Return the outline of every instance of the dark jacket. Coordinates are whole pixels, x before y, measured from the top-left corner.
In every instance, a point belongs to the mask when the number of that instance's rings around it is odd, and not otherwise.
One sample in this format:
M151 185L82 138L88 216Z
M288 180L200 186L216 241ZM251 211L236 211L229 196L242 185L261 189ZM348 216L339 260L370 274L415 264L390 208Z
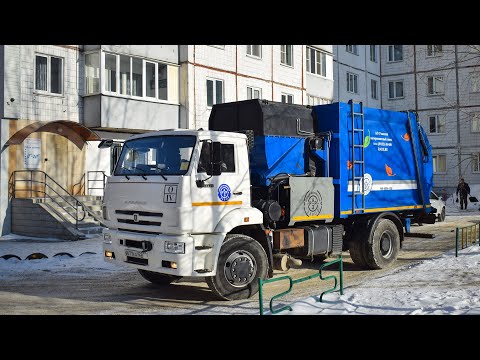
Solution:
M468 196L466 195L470 194L470 189L469 185L465 182L463 184L461 183L458 184L456 193L458 197L459 192L460 194L460 196Z

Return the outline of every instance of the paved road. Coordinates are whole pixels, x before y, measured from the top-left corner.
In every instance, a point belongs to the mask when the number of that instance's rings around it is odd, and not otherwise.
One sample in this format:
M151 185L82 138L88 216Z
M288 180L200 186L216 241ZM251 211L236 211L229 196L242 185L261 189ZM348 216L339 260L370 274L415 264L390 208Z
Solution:
M201 282L195 283L185 281L166 287L159 287L145 281L135 270L104 275L92 273L86 276L36 271L27 272L20 277L0 282L0 314L258 314L258 295L246 300L227 302L215 300L205 283ZM369 271L362 270L352 263L347 252L344 256L344 274L345 292L354 291L355 285L368 279L379 277L400 267L434 257L454 248L455 235L454 230L456 226L467 225L477 222L480 217L448 217L446 222L432 225L412 226L412 232L437 234L434 239L416 238L407 238L394 267L385 270ZM296 284L292 293L284 299L289 300L317 295L332 285L315 279ZM322 261L306 262L301 269L292 269L288 273L293 279L316 273ZM265 296L267 301L273 295L287 288L286 282L265 285ZM337 273L328 270L325 275Z

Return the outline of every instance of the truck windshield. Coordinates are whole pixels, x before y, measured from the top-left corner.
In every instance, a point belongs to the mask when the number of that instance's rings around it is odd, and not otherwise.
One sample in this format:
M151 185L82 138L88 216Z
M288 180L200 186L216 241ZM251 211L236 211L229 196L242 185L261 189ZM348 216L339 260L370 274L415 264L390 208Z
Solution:
M195 145L196 137L194 136L167 135L163 136L147 137L128 141L125 142L120 156L115 169L114 175L136 175L140 176L151 175L183 175L188 171L192 153Z

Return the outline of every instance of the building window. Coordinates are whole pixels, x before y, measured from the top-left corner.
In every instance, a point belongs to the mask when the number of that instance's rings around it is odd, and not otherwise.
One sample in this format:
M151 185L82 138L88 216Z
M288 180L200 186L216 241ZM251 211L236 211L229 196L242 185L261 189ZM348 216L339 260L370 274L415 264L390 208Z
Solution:
M313 106L317 105L330 104L331 102L331 100L323 98L317 96L309 95L307 93L307 105Z
M376 45L370 45L370 61L375 62L376 64L377 60L377 50Z
M358 75L347 72L346 76L347 78L347 91L353 93L358 93Z
M173 94L177 88L175 79L178 75L178 68L161 63L150 61L140 58L108 53L104 53L104 66L103 81L104 91L108 93L139 97L151 99L156 99L174 102L178 101L177 95ZM174 78L171 79L172 87L169 100L168 78L168 74Z
M372 99L378 99L378 82L375 80L371 79L371 95Z
M480 132L480 114L476 113L472 114L471 115L471 131L472 133L476 133Z
M403 45L389 45L388 48L388 62L401 61L403 60Z
M476 153L472 154L472 172L475 173L480 173L480 153Z
M207 92L207 106L211 108L214 104L218 104L223 103L223 80L218 80L208 79L206 80Z
M429 76L427 77L428 87L428 95L443 95L444 93L444 77L442 76Z
M446 173L446 155L435 155L431 157L433 158L433 169L434 173Z
M393 99L402 98L404 97L404 92L403 90L404 86L403 81L391 81L387 83L389 84L389 99Z
M248 55L260 58L262 57L261 45L247 45L247 55Z
M48 55L35 55L35 90L53 94L62 94L63 90L63 59L61 58Z
M85 55L85 91L86 95L95 94L100 92L100 55L99 51L94 53L90 53Z
M307 72L314 74L320 75L326 77L326 54L313 48L307 47L306 50L306 66Z
M294 96L290 94L281 93L281 102L284 103L293 104L294 100Z
M346 45L346 51L355 55L358 55L358 46L356 45Z
M446 123L444 115L432 115L430 116L429 117L429 133L432 134L441 134L445 133L445 123Z
M293 45L281 45L281 64L294 67L293 66Z
M471 73L470 74L470 92L473 93L480 92L480 73L478 72L473 72Z
M441 56L443 51L442 46L443 45L427 45L427 57L430 57Z
M247 85L247 99L261 99L261 90L260 88L248 87Z

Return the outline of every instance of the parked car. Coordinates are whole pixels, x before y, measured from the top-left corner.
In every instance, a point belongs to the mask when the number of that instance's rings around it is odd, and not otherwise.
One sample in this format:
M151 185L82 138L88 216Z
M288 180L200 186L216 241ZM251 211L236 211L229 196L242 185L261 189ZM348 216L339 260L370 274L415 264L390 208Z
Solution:
M430 202L432 206L436 209L436 213L437 219L439 222L443 222L445 219L446 210L445 209L445 203L435 192L431 191L430 196Z

